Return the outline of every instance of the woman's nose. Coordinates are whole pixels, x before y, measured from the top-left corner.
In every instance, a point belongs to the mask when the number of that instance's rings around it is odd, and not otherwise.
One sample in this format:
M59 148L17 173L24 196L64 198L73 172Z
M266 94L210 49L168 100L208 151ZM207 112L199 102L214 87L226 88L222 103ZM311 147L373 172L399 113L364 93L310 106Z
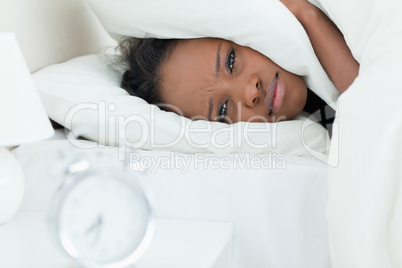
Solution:
M259 99L261 94L260 89L260 81L257 77L253 76L248 79L244 85L244 86L242 90L242 102L247 106L252 107L257 103Z

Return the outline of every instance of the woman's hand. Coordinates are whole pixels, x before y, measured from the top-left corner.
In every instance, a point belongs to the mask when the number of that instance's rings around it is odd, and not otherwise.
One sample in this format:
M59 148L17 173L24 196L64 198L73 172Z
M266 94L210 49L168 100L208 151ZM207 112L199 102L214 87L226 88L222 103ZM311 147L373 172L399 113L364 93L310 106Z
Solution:
M285 5L290 12L300 21L301 21L304 16L304 14L307 14L313 11L316 11L317 8L312 4L306 0L280 0L281 3Z
M346 43L342 34L339 30L325 14L318 8L306 0L280 0L300 22L304 28L314 49L316 55L324 69L340 93L342 93L351 85L358 74L359 68L359 64L354 58L349 48Z

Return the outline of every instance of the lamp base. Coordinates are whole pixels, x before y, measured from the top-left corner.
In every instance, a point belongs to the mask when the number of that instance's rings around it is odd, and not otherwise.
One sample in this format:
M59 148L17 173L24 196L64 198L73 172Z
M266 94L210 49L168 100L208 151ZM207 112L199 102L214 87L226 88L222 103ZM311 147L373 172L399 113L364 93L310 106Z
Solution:
M12 153L8 150L4 148L0 148L0 224L6 223L8 221L12 218L19 208L20 204L21 204L24 192L24 182L22 169Z

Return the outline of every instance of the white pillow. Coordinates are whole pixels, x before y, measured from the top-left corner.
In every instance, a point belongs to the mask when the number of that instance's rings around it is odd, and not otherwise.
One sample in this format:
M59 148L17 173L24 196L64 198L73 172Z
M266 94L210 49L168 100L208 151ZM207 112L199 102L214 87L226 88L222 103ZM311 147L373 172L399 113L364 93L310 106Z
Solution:
M241 45L248 46L264 54L283 68L296 74L304 76L308 87L335 109L339 94L320 64L316 56L306 33L301 25L293 15L277 0L205 0L201 1L173 0L168 1L164 0L137 1L132 0L87 0L105 28L115 39L119 40L121 36L170 38L185 38L216 37L231 40Z
M327 131L320 125L300 116L296 120L277 123L250 123L242 122L230 125L222 123L205 121L192 121L171 112L165 112L137 97L131 96L119 86L122 74L109 68L109 62L97 55L90 55L76 58L61 64L50 66L33 74L33 78L49 117L69 129L79 126L94 125L98 131L92 131L87 137L103 144L117 144L117 132L124 133L129 142L128 146L152 150L166 150L187 153L203 152L208 153L229 153L238 152L242 153L263 154L270 152L286 155L310 156L316 152L320 155L328 153L329 139Z

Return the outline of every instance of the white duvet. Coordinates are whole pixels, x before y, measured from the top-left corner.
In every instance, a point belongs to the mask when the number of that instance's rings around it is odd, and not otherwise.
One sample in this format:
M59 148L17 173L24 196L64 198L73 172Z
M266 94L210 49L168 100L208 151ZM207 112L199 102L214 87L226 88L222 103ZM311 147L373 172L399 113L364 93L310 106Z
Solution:
M336 164L329 170L329 203L327 209L327 217L329 225L331 259L333 267L373 268L402 267L402 95L402 1L398 0L377 1L321 0L321 4L342 31L356 58L360 61L361 67L359 75L349 89L339 98L336 122L339 128L333 135L329 161Z

